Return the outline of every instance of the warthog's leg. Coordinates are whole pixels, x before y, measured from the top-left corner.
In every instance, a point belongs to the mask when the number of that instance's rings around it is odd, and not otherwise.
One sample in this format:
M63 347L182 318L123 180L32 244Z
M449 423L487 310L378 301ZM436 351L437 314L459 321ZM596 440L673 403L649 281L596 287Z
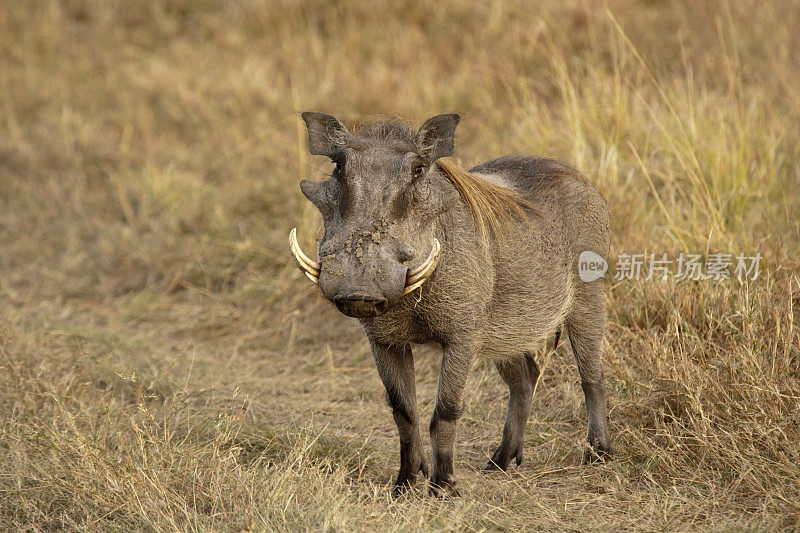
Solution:
M572 310L566 319L566 328L577 363L581 378L589 424L588 439L588 446L584 454L584 462L593 462L604 459L610 455L611 448L607 425L607 412L602 359L602 344L606 329L604 298L601 285L597 282L581 286L584 290L575 298Z
M529 416L532 397L535 385L539 377L539 368L530 352L525 352L523 357L517 360L496 362L496 366L504 382L508 385L510 394L506 419L501 443L484 469L488 471L497 470L506 470L511 460L515 458L517 465L521 464L523 457L524 435L525 427Z
M387 399L399 432L401 461L394 491L400 493L415 483L417 473L422 471L426 478L428 474L428 466L422 451L419 433L416 399L413 355L410 346L388 346L372 342L372 349L378 371L386 389Z
M448 344L444 350L438 386L436 403L431 421L430 432L433 455L433 469L431 479L431 487L434 494L442 494L450 496L459 496L453 472L453 452L456 427L463 410L463 396L466 380L472 364L473 356L472 350Z

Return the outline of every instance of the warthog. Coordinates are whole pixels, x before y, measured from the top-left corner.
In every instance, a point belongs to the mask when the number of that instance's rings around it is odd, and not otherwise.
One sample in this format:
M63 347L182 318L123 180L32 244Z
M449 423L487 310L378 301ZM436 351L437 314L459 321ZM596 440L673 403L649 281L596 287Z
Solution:
M610 454L601 348L606 326L602 279L585 283L578 278L578 255L587 250L607 258L610 232L608 210L603 196L574 169L550 159L515 155L496 158L465 171L448 158L454 153L454 132L461 116L449 113L429 118L414 135L399 120L385 120L352 133L334 116L316 112L304 112L311 154L328 156L336 165L329 179L319 182L302 180L301 191L321 211L325 231L318 244L318 263L301 252L293 229L289 243L298 265L343 314L360 319L367 336L399 432L401 460L394 491L401 491L415 483L418 471L428 476L428 465L421 446L411 343L435 342L442 346L443 354L435 406L430 425L433 467L429 477L432 492L457 496L452 466L456 423L461 415L467 375L476 357L490 357L511 392L501 442L486 468L505 470L513 459L522 462L524 433L539 369L531 350L543 341L566 331L577 361L589 420L588 440L584 460L593 461Z

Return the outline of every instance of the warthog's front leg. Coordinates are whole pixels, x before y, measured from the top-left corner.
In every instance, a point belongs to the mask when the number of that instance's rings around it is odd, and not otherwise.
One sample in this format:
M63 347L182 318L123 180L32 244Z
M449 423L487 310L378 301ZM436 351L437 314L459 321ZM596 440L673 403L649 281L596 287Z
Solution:
M468 374L472 364L473 356L472 350L457 346L450 345L445 347L440 373L437 394L437 398L430 426L430 433L433 452L433 468L431 480L432 492L436 494L443 493L450 496L459 496L453 472L453 457L454 441L457 423L462 413L463 392Z
M416 399L413 355L410 346L389 346L372 342L372 349L378 371L386 390L388 403L393 412L393 416L399 432L401 462L394 490L396 494L405 490L415 483L417 473L421 471L428 477L428 467L422 452L419 434Z

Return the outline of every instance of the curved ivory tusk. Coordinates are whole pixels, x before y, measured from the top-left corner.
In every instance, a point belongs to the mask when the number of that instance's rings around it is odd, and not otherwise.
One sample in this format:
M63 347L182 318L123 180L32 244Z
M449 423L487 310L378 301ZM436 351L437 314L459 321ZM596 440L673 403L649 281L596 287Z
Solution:
M433 243L433 248L427 259L421 265L407 273L406 286L403 291L402 295L408 294L423 284L434 270L438 264L440 257L441 246L438 240L434 238Z
M293 228L290 233L289 240L290 250L298 266L312 282L317 283L321 269L320 264L307 257L301 250L296 237L296 228Z
M295 258L304 265L317 272L320 272L320 264L307 257L302 251L298 243L296 236L296 228L293 228L290 233L290 247Z
M318 277L315 276L308 272L304 270L303 269L303 273L314 283L318 285L319 281Z
M418 274L428 267L428 266L440 252L440 245L438 239L434 238L433 242L433 246L430 254L422 264L416 268L409 271L407 275L410 277L414 276ZM438 259L435 260L438 261Z
M439 261L440 249L440 245L437 239L434 238L432 250L428 257L420 266L412 270L407 273L407 285L411 285L420 279L425 278L435 269Z
M412 292L423 284L427 279L428 278L423 278L412 284L406 286L401 295L402 296L403 296Z
M406 285L410 285L422 279L427 278L430 274L435 269L436 265L435 263L428 263L425 269L416 274L412 276L407 276Z

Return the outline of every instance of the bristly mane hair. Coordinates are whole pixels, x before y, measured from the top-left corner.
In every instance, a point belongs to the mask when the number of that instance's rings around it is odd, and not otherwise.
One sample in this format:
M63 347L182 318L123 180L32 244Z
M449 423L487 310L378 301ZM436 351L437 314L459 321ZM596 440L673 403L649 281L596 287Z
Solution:
M436 163L453 184L468 207L482 237L486 239L490 232L497 238L501 240L508 231L513 221L527 218L531 212L535 212L534 208L517 190L491 182L467 171L450 158L446 157L438 159Z
M467 205L481 235L485 240L491 233L500 241L507 234L513 222L527 217L536 210L517 190L494 183L469 172L456 163L453 159L446 157L437 160L436 164L451 182ZM417 149L407 123L395 117L387 117L379 122L359 128L356 133L359 137L370 137L379 139L407 150Z

